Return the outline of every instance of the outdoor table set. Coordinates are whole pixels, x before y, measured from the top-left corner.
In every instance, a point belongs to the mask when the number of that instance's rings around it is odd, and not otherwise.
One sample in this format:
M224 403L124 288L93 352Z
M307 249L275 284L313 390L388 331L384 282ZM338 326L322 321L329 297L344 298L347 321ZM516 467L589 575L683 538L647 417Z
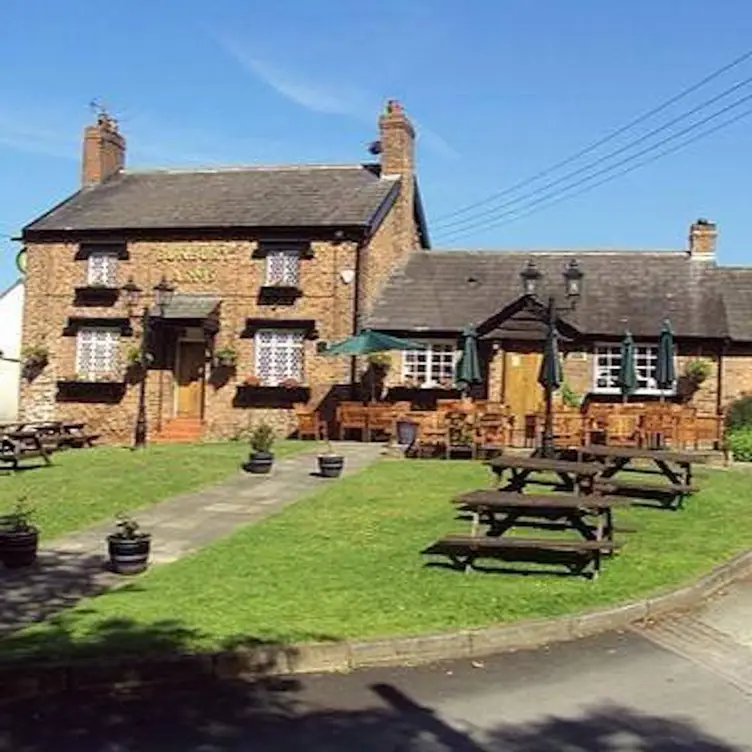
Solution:
M470 515L472 526L469 534L451 534L440 539L422 553L447 555L454 566L467 571L475 567L476 560L482 558L564 565L573 573L595 578L600 572L603 558L613 555L621 546L615 539L614 509L634 504L637 498L657 498L664 507L678 508L686 495L693 493L691 463L706 461L706 454L658 450L597 446L586 446L576 450L576 459L570 459L572 451L560 451L553 457L529 456L501 456L486 462L496 477L495 488L473 491L462 494L452 500L459 510ZM639 467L639 472L651 472L663 476L668 482L654 483L623 481L615 475L632 471L630 465L637 461L654 465L654 471ZM524 492L533 485L550 487L548 493ZM544 530L540 537L531 537L520 532L532 528ZM620 532L635 532L627 528L619 528ZM481 534L481 526L486 526L485 534ZM508 481L504 484L504 476L508 473Z
M51 421L47 422L21 422L0 425L0 466L16 471L23 461L41 458L45 465L52 465L50 453L63 448L78 448L92 445L100 435L85 432L85 422L70 422Z

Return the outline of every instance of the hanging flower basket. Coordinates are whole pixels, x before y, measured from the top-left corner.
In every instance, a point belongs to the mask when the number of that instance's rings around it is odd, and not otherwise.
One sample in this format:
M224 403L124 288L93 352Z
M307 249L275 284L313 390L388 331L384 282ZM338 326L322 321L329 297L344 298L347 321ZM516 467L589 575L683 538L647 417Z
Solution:
M238 360L238 355L235 349L230 347L222 348L216 351L214 357L215 367L220 368L235 368Z

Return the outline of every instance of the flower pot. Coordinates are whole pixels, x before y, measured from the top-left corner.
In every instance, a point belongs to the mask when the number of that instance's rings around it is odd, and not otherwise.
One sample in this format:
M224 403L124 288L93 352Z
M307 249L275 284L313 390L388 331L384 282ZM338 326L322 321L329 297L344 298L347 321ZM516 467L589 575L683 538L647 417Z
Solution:
M39 532L36 529L21 531L8 531L0 532L0 561L8 568L14 569L31 565L35 561L37 554Z
M136 575L147 569L150 550L151 535L142 533L133 538L125 538L117 534L108 535L107 539L111 570L116 573L126 575Z
M344 457L335 455L319 455L318 460L319 472L322 477L331 478L335 478L341 475L344 465Z
M418 424L411 421L403 420L398 420L396 423L397 444L404 446L410 446L417 440Z
M272 453L266 452L255 452L250 454L249 459L245 466L247 471L253 474L268 474L272 468L274 457Z

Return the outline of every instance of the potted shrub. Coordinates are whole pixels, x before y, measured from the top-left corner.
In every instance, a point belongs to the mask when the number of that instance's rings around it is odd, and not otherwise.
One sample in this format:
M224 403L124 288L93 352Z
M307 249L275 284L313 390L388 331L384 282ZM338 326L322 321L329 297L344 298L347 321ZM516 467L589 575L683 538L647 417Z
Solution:
M137 575L147 569L150 550L151 535L140 531L139 524L132 518L122 513L117 516L116 531L107 536L108 549L110 568L115 573L126 575Z
M246 466L247 471L254 474L268 474L272 468L274 457L271 451L275 440L274 431L268 424L263 423L251 432L250 440L251 450Z
M22 352L22 373L27 380L33 380L47 365L49 361L49 349L44 345L38 344L25 347Z
M344 457L334 452L331 443L327 441L326 450L318 456L319 475L326 478L335 478L341 475L344 465Z
M37 557L39 531L31 522L33 511L27 502L26 496L18 499L11 513L0 518L0 560L7 567L13 569L31 565Z
M231 347L225 347L215 351L215 361L216 367L231 369L236 367L238 358L238 355L235 349Z

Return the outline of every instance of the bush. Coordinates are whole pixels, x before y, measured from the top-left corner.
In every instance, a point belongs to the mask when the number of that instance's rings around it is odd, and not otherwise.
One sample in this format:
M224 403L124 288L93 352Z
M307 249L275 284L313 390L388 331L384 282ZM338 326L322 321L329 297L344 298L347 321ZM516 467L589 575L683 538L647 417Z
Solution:
M708 360L700 358L696 358L688 362L685 367L685 376L698 386L707 381L713 370L713 364Z
M252 451L266 453L270 452L275 440L274 430L267 424L263 423L251 432L250 443Z
M742 428L752 428L752 395L738 398L730 406L726 415L726 427L728 431L735 431Z
M732 431L727 434L727 445L731 453L734 460L748 462L752 462L752 427L747 427Z

